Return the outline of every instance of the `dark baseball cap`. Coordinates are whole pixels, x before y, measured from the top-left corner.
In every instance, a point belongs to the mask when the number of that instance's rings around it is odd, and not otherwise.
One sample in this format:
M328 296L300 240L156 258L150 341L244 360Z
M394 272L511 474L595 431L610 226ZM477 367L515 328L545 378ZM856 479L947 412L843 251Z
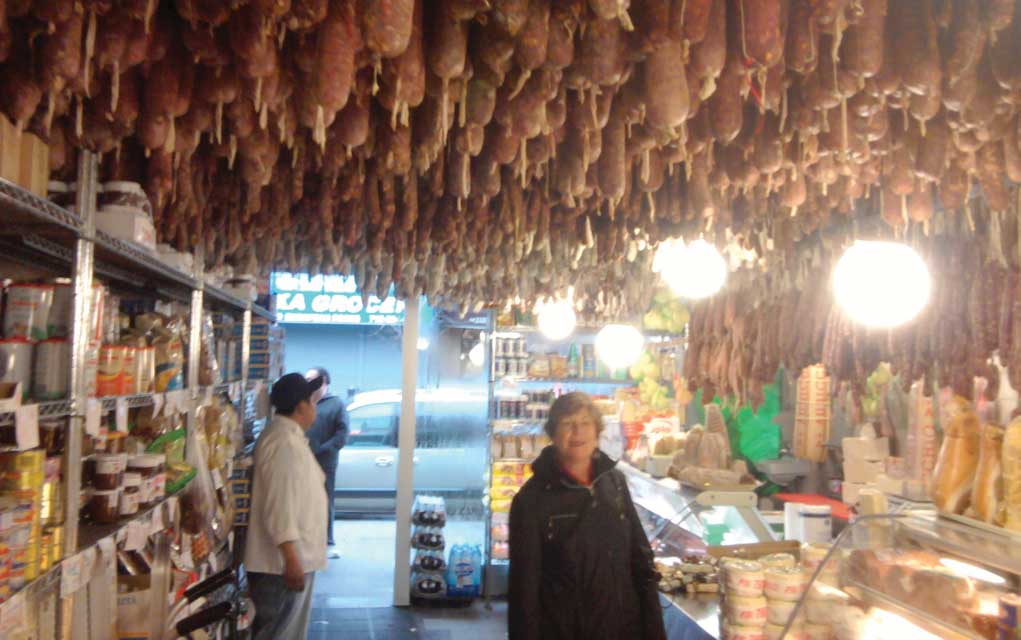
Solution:
M276 411L285 414L291 413L300 402L310 399L313 393L323 385L323 378L319 377L309 381L301 373L288 373L277 380L272 386L270 397L271 402Z

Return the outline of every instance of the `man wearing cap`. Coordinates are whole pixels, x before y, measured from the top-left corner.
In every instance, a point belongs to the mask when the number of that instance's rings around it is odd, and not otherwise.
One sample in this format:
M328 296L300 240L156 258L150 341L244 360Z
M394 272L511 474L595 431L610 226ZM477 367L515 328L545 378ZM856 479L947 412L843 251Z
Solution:
M324 476L307 443L305 433L316 420L316 405L313 397L323 383L322 378L310 381L298 373L290 373L275 381L270 396L275 413L272 421L259 438L255 448L251 506L244 562L248 574L250 595L257 609L252 628L254 640L305 640L311 607L314 572L326 568L326 533L327 501Z
M328 558L340 558L340 553L335 543L333 533L334 515L333 500L339 453L347 441L349 420L344 403L340 398L329 393L330 375L324 367L314 367L305 374L306 379L310 381L320 380L322 383L319 389L313 396L313 400L316 404L316 418L314 424L306 433L310 447L325 476L325 485L328 505L327 528Z

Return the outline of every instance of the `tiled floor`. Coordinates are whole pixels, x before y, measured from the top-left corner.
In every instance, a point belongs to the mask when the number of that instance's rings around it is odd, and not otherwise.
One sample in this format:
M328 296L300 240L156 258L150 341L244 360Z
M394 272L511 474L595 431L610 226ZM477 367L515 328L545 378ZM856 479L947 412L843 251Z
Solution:
M393 599L394 536L395 526L394 520L337 520L335 524L335 537L340 545L342 558L330 561L327 570L317 574L308 640L324 640L336 638L344 640L506 640L506 603L497 601L487 605L480 601L467 608L397 608L390 606ZM447 523L448 546L460 542L474 543L481 531L467 523Z
M477 602L470 607L453 609L413 608L408 609L391 607L373 608L314 609L307 640L324 640L338 638L345 640L506 640L506 605L502 602L493 602L489 611L484 603Z

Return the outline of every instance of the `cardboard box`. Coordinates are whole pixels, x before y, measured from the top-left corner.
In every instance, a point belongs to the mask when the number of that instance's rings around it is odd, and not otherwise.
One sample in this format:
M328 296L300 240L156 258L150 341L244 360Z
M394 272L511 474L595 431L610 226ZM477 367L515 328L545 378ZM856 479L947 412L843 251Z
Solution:
M114 237L134 244L153 252L156 248L156 235L153 222L143 210L126 207L107 206L96 213L96 228Z
M857 503L861 490L872 485L868 483L860 483L844 481L841 488L842 500L845 504L852 505Z
M49 175L49 147L40 138L26 131L18 131L16 126L5 117L0 116L0 177L18 185L42 197L46 198Z
M862 483L875 482L880 474L885 474L885 464L883 460L862 458L845 458L844 463L844 481L852 483Z

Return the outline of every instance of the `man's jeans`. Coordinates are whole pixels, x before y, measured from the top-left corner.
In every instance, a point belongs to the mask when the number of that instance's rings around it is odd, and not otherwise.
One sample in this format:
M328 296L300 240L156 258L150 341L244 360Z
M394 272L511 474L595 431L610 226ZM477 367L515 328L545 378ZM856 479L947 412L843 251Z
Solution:
M335 544L334 535L334 503L335 481L337 468L335 465L331 467L323 467L325 478L325 487L328 499L327 544L332 547Z
M302 592L291 591L287 588L282 575L248 572L248 579L250 596L254 603L256 610L252 630L254 640L306 640L309 623L314 579L315 573L305 573L305 586Z

